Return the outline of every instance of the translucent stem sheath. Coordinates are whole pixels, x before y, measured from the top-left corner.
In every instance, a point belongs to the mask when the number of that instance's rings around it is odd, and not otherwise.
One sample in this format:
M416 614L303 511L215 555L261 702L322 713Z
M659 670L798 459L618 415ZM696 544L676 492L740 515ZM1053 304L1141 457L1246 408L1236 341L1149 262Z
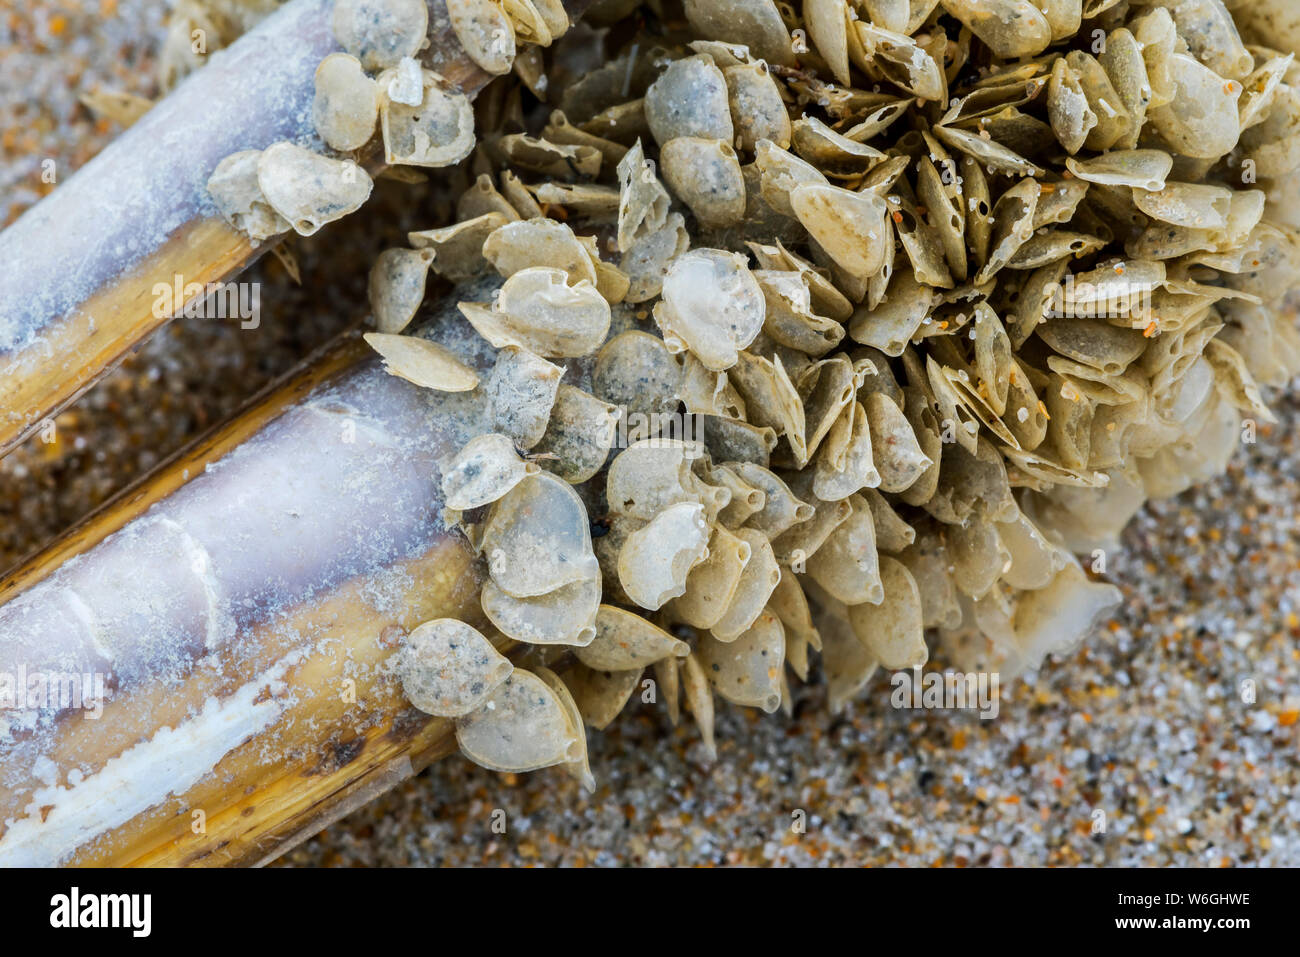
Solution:
M417 767L449 747L449 727L410 708L386 663L396 646L391 631L444 615L478 621L479 569L464 539L445 530L436 462L485 427L479 393L452 395L424 390L390 375L351 338L198 448L160 470L139 489L0 584L0 864L254 862L274 853L280 841L329 822L331 808ZM490 362L485 345L452 310L434 317L431 334L479 368Z

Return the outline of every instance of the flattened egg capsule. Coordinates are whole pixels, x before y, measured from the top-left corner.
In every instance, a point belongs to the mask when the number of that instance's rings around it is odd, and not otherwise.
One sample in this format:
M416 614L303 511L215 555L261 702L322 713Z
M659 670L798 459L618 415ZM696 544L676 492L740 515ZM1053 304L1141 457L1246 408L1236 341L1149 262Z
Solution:
M440 717L461 717L482 706L495 689L511 675L514 666L476 629L461 621L445 618L422 623L407 636L397 657L397 670L406 698L423 712Z
M620 187L617 240L620 251L626 253L637 240L662 228L666 222L670 206L670 198L656 176L654 163L645 158L639 137L616 166Z
M447 0L448 15L455 34L471 60L486 72L495 75L503 75L510 72L517 51L514 28L504 9L493 0Z
M560 384L545 434L533 449L547 469L572 484L580 484L592 478L605 464L615 440L620 414L617 408L574 386Z
M714 526L711 532L708 557L691 569L687 579L685 593L671 602L667 608L672 616L696 628L711 628L720 621L729 609L751 555L751 545L744 539L721 526Z
M734 136L725 77L711 57L699 54L672 62L658 79L650 85L645 97L645 115L652 134L661 147L677 137L695 137L732 143Z
M459 303L459 309L482 336L498 348L513 345L547 357L579 357L596 351L605 340L611 320L610 306L593 284L584 280L570 286L566 272L548 267L529 267L513 274L504 283L491 307L476 303Z
M479 275L485 263L482 250L486 240L495 230L510 220L500 211L488 211L478 216L443 227L406 233L408 241L415 249L432 249L435 254L432 266L435 272L454 281L473 279Z
M562 701L544 681L528 671L517 669L493 693L484 704L456 721L456 739L463 753L476 763L491 770L507 772L524 772L579 759L581 747L571 727Z
M709 530L703 505L682 501L663 510L643 528L631 533L619 555L618 564L619 581L625 593L641 607L656 611L668 600L684 594L689 571L708 555Z
M689 652L689 646L635 613L609 605L601 605L596 616L596 635L590 644L577 650L576 655L582 663L598 671L614 671L640 669L666 658L685 657Z
M562 586L589 579L598 573L598 564L593 553L587 512L576 492L561 479L544 471L526 477L492 506L483 531L482 548L493 580L508 594L520 598L544 595Z
M591 642L595 635L595 622L602 591L599 576L595 573L588 578L562 586L544 595L520 598L509 595L492 580L484 582L480 604L492 624L510 638L533 645L555 645L582 646Z
M485 385L493 427L510 437L518 448L528 450L536 446L545 433L564 370L527 350L516 346L507 346L499 351L493 368Z
M613 671L592 669L580 662L563 676L577 704L584 722L596 730L603 730L614 720L627 704L640 679L643 668Z
M280 142L266 148L259 156L257 166L258 186L269 205L301 235L310 236L326 224L341 218L358 209L370 195L373 184L365 170L350 160L331 159L289 142Z
M473 110L467 96L450 87L442 77L426 69L422 76L423 94L419 105L410 105L385 98L380 111L381 124L386 162L390 164L441 167L455 165L469 155L476 143Z
M764 296L743 255L712 249L696 249L677 257L670 266L663 282L662 299L654 308L655 319L664 333L665 345L673 352L691 351L709 370L722 371L736 364L739 350L746 348L761 330L766 312Z
M379 333L366 333L363 339L383 357L385 371L422 387L444 392L461 392L473 389L479 384L477 375L448 350L438 344L418 337Z
M258 166L261 150L245 150L228 155L219 162L206 184L208 192L221 215L232 227L248 235L255 246L261 241L289 230L292 226L271 205L263 194L258 181Z
M495 432L474 437L457 454L439 464L442 472L441 486L446 507L461 510L467 510L489 504L501 498L525 478L540 472L540 467L532 462L525 462L517 453L513 442L509 437Z
M774 713L781 704L780 681L784 666L785 646L784 630L779 618L770 611L762 611L751 626L733 641L723 642L710 635L702 636L697 650L705 675L720 696L734 704L759 708L768 713Z
M640 235L621 253L619 268L628 276L630 284L624 300L631 303L645 302L660 295L664 280L671 263L690 249L690 239L682 214L673 211L666 217L663 227Z
M394 334L401 332L410 322L424 300L429 267L436 255L432 249L417 250L402 248L393 248L382 251L371 268L368 280L368 297L378 332Z
M669 187L691 210L703 228L719 229L734 225L743 219L746 207L746 193L744 181L736 151L725 141L693 137L677 137L661 146L660 157L664 177Z
M691 475L691 462L703 452L697 444L671 439L642 439L620 452L609 467L606 480L606 502L611 512L649 521L667 507L680 503L700 503L699 490Z
M732 642L753 625L763 611L769 598L779 583L781 572L770 543L764 534L752 528L739 528L734 535L749 545L750 555L741 572L740 579L721 618L711 626L710 634L719 642Z
M366 69L375 71L396 65L403 57L413 57L426 44L428 29L428 10L425 0L335 0L331 16L331 25L334 36L347 52L358 59Z
M575 739L581 745L581 755L565 761L565 767L571 776L589 792L594 792L596 783L589 766L585 728L581 713L572 694L561 678L551 669L540 666L533 671L556 694L562 705Z
M596 271L584 246L568 225L549 218L539 218L506 223L493 231L483 244L483 256L506 278L526 268L543 266L563 270L572 282L586 280L594 285L597 280Z
M680 366L658 337L639 331L627 331L609 340L598 353L592 375L592 390L598 397L624 410L624 415L656 416L676 411L682 374Z
M318 66L314 76L315 92L312 107L313 126L328 146L339 151L352 151L364 146L374 133L378 121L379 89L375 82L366 76L359 60L347 53L334 53L325 57Z
M884 597L880 604L861 604L848 607L849 620L855 634L887 670L897 670L923 666L928 659L928 650L924 638L920 595L915 580L903 564L887 556L880 558L880 573Z
M700 730L702 741L707 757L711 760L716 760L717 754L714 736L714 707L711 688L697 654L692 652L683 660L680 675L684 700L687 707Z

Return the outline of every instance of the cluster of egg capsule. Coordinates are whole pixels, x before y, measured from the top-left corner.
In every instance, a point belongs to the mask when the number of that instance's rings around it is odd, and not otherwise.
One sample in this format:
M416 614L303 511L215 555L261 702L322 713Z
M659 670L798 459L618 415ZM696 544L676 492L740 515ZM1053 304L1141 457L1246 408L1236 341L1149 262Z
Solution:
M674 723L683 697L712 750L713 696L770 711L792 704L789 674L805 681L817 650L835 708L850 700L876 671L924 665L933 633L951 663L1016 672L1070 645L1120 599L1117 588L1091 580L1072 553L1112 539L1145 498L1172 494L1223 467L1246 418L1268 420L1258 384L1279 385L1300 369L1300 337L1278 303L1300 270L1300 241L1276 201L1282 180L1300 165L1300 84L1291 54L1267 48L1272 3L1232 12L1219 0L1161 4L1121 0L809 0L796 7L767 0L684 0L688 30L660 19L597 68L577 67L599 30L511 59L504 37L529 37L514 3L449 3L464 49L500 80L498 123L477 137L455 223L409 234L410 248L385 250L370 274L375 346L391 372L427 388L469 396L489 427L442 464L448 524L460 528L486 563L482 610L497 632L530 648L514 666L464 622L431 621L408 636L397 668L415 705L456 720L462 749L483 765L509 771L562 763L588 784L584 727L604 728L629 700L648 666ZM403 331L421 308L428 270L458 282L490 268L503 280L491 302L461 302L462 318L498 352L484 380L449 346ZM571 77L540 131L524 122L520 87L545 100L548 72ZM625 20L636 3L601 0L589 19ZM663 423L698 419L698 432L672 436ZM629 443L619 427L634 419L653 426Z

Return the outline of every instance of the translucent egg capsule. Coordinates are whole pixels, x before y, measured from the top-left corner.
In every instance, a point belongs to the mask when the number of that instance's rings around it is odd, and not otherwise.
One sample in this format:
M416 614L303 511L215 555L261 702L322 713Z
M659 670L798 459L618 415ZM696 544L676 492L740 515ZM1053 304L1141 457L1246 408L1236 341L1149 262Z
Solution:
M267 201L258 183L258 165L261 151L248 150L230 154L220 161L207 182L207 190L223 219L234 228L248 235L255 245L261 241L289 230L291 226Z
M564 678L572 693L585 723L596 730L604 730L621 712L631 697L639 682L643 669L638 668L614 671L593 669L580 662L566 673Z
M764 533L754 528L739 528L733 534L749 546L749 558L742 569L739 581L723 614L710 628L713 637L722 642L734 641L752 626L759 617L779 582L781 572L771 544Z
M526 477L492 506L484 527L480 548L494 582L508 594L519 599L548 594L563 586L593 578L598 572L598 564L593 553L587 513L582 501L568 484L546 471Z
M625 593L637 604L644 608L656 610L670 599L684 594L688 572L708 555L709 530L703 506L697 503L681 502L663 510L643 528L630 534L620 553L618 563L619 581Z
M730 66L723 71L727 85L730 111L739 147L748 152L753 152L759 140L766 139L783 148L788 148L791 140L792 128L788 112L777 85L767 64L760 62Z
M1240 80L1252 71L1255 60L1243 42L1233 15L1222 0L1184 0L1168 7L1178 29L1179 36L1186 42L1192 55L1222 77Z
M581 747L581 755L565 761L565 768L574 779L588 792L594 792L596 783L589 766L585 728L581 713L572 694L561 678L548 668L539 666L534 669L534 673L553 691L562 704L571 732Z
M847 32L850 22L846 0L804 0L803 13L806 29L814 47L826 62L834 78L843 86L848 86L850 81Z
M529 267L512 274L502 286L494 303L489 307L476 303L461 303L457 306L480 334L498 348L513 345L546 357L576 357L596 351L603 342L608 331L611 317L609 304L588 280L569 285L567 273L551 267Z
M872 147L841 135L816 118L805 116L792 123L791 138L795 153L825 174L840 179L854 179L881 163L885 159L884 154Z
M593 147L582 144L560 144L520 133L512 133L500 138L496 146L510 163L519 168L557 179L571 179L577 177L593 178L599 173L603 159L601 152Z
M664 332L664 341L670 351L679 352L689 349L709 370L722 371L737 363L738 350L748 347L762 327L766 310L764 296L743 255L712 249L699 249L683 254L673 261L663 281L662 300L654 309L655 320Z
M561 207L569 213L591 223L611 223L615 221L620 198L618 190L610 186L586 183L566 183L544 182L531 188L539 203Z
M748 418L753 424L772 428L788 442L797 465L801 467L808 461L806 416L800 396L778 355L771 361L743 351L729 374L746 404Z
M796 188L806 185L819 186L829 185L827 179L815 166L768 140L758 140L755 151L755 163L760 175L760 191L762 199L776 212L784 216L795 217L795 212L791 203L791 195Z
M630 284L624 300L634 303L645 302L660 295L665 276L671 263L689 249L691 242L681 213L668 213L662 228L639 236L623 253L619 262L620 269L628 276Z
M667 609L673 618L697 628L711 628L723 618L731 604L741 580L742 574L751 557L751 546L746 540L718 525L711 532L708 557L690 570L684 595L672 600Z
M863 51L871 66L891 82L922 100L943 101L946 90L946 84L942 70L931 54L913 38L880 25L858 21L854 26Z
M758 270L754 273L763 290L767 307L764 331L776 342L815 357L821 357L839 344L845 334L842 323L814 314L807 274L795 271Z
M669 656L654 663L653 671L665 712L672 727L676 727L680 719L681 680L679 659Z
M558 391L563 369L522 348L508 345L500 351L485 386L491 420L494 427L509 437L517 447L527 450L533 448L544 435Z
M596 625L597 634L591 643L575 652L580 662L597 671L618 671L644 668L653 663L669 657L685 657L689 652L689 646L636 614L610 605L601 605L598 611Z
M799 499L782 479L769 469L749 461L729 461L728 465L745 483L763 493L763 507L746 521L746 526L760 531L770 539L774 539L791 526L811 519L814 514L814 507Z
M1106 38L1105 49L1097 56L1130 119L1127 129L1115 146L1121 149L1134 149L1137 145L1152 97L1151 85L1141 47L1129 28L1120 27L1110 32Z
M776 3L771 0L686 0L684 6L687 19L695 35L711 39L724 39L731 43L744 45L757 56L769 62L791 67L795 66L791 37Z
M727 488L731 493L730 503L719 513L718 521L726 527L733 529L742 525L752 516L763 509L766 499L765 493L742 479L733 468L723 465L712 465L707 468L706 473L710 482L715 485Z
M365 170L350 160L337 160L325 157L290 142L280 142L269 147L260 154L257 164L257 177L259 189L269 205L301 235L312 235L324 225L341 218L358 209L370 195L373 184Z
M1240 133L1237 101L1242 91L1241 83L1228 81L1190 56L1176 54L1169 58L1168 71L1179 93L1169 104L1150 110L1151 123L1174 150L1190 157L1216 159L1228 153L1237 143Z
M779 618L770 611L763 611L750 628L730 642L721 641L711 635L702 636L697 650L705 675L720 696L734 704L759 708L768 713L775 713L781 702L780 680L784 665L785 643L784 630Z
M516 52L515 33L510 19L500 5L492 0L447 0L447 11L453 30L470 59L487 73L502 76L510 71Z
M911 487L932 465L931 459L922 450L911 425L893 399L882 393L871 393L866 400L867 420L871 425L872 459L880 476L880 492L900 492Z
M446 507L463 511L485 505L498 500L525 478L538 472L539 465L519 458L511 438L497 433L475 436L455 455L439 464L442 473L441 486Z
M1172 157L1166 152L1149 149L1137 149L1110 152L1086 161L1069 158L1066 163L1068 169L1075 176L1091 183L1121 186L1157 191L1164 188L1166 179L1173 167Z
M920 594L912 575L903 564L886 555L880 558L880 574L884 595L880 604L861 604L849 607L849 620L855 634L886 669L895 670L922 667L929 658L924 636Z
M565 271L572 282L586 280L594 285L597 280L596 270L587 251L568 225L549 218L538 218L506 223L492 232L483 244L483 255L502 275L508 278L523 269L533 266L545 266Z
M700 730L702 742L707 756L710 760L716 760L716 747L714 739L714 708L711 688L697 655L693 653L683 660L680 673L683 695L685 703Z
M318 65L315 75L315 94L312 107L312 118L315 129L327 145L336 150L349 151L358 149L370 139L378 122L379 93L375 82L365 75L360 61L348 54L337 53L326 56Z
M592 374L592 388L595 395L623 410L629 432L643 421L648 423L652 417L676 411L683 372L660 338L644 332L628 331L610 339L598 352ZM632 416L642 417L633 422Z
M406 637L397 658L397 669L405 695L416 707L428 714L443 717L461 717L483 705L496 688L509 678L514 669L509 660L499 653L487 638L470 625L454 619L439 619L421 624Z
M425 0L335 0L331 16L331 26L335 37L347 52L358 59L366 69L375 71L396 65L403 57L412 57L426 44L428 29L428 10Z
M728 101L728 91L723 73L709 56L697 55L674 61L648 89L645 98L645 116L652 134L661 147L677 137L691 137L732 143L735 136Z
M580 145L592 147L602 153L602 169L616 168L628 153L628 147L582 129L571 123L564 112L557 110L552 112L548 121L542 132L542 138L558 145Z
M469 220L488 213L497 213L505 217L506 221L515 221L523 218L508 199L498 190L490 174L485 173L478 176L475 181L458 199L456 209L457 220Z
M645 159L639 138L619 162L617 168L620 185L617 240L619 249L625 254L638 239L656 232L665 225L669 211L670 198L656 176L653 163Z
M772 540L773 551L779 564L789 566L802 563L819 549L832 532L850 515L853 507L847 500L827 502L816 498L807 471L799 475L795 481L804 500L814 505L816 513L808 521L796 524Z
M408 325L424 299L428 269L435 255L432 249L418 250L395 248L385 250L377 257L369 275L368 296L378 331L382 333L398 333Z
M726 142L694 137L677 137L662 145L660 156L665 180L668 186L690 209L703 228L718 229L736 224L744 217L746 206L745 183L735 150Z
M451 166L463 160L473 149L476 142L473 110L465 94L451 88L442 77L427 69L423 73L423 96L419 105L414 106L385 99L381 109L381 126L387 163L431 167Z
M506 592L491 579L484 583L481 598L482 608L494 626L510 638L533 645L553 645L584 646L595 636L594 622L602 591L599 576L594 574L585 579L565 585L543 595L527 597L515 597Z
M1134 202L1141 211L1157 220L1188 228L1209 229L1222 229L1227 227L1233 196L1232 190L1214 185L1168 182L1163 189L1155 191L1135 189L1133 193Z
M1015 176L1038 176L1042 174L1042 169L1013 150L988 136L981 136L958 127L936 126L932 132L947 145L965 154L979 166L986 167L989 171Z
M1052 28L1045 14L1030 0L942 0L943 7L988 46L996 56L1004 60L1013 60L1028 56L1034 56L1046 49L1052 40Z
M517 669L493 693L484 704L456 721L456 737L463 754L482 766L496 771L519 772L534 770L577 759L582 748L575 736L561 700L547 684L531 672Z
M445 392L464 392L475 388L478 383L478 376L451 352L436 343L419 337L379 333L366 333L363 339L383 357L385 371L422 387Z
M843 500L864 487L874 487L880 485L881 477L875 466L870 419L862 403L855 401L844 408L830 430L815 464L812 490L818 498L828 502Z
M790 193L791 208L802 225L836 263L854 277L865 280L874 276L885 263L886 254L892 245L892 235L886 230L886 201L872 192L855 192L828 185L800 185Z
M579 484L593 477L605 464L614 442L620 416L617 408L574 386L561 383L554 403L546 432L533 449L548 470L572 484Z
M872 516L868 510L855 510L850 517L833 532L826 542L807 563L807 574L820 586L837 599L849 605L867 603L878 604L883 597Z
M1089 106L1087 97L1075 72L1063 56L1054 63L1048 90L1048 114L1053 133L1062 146L1071 154L1077 153L1084 145L1086 139L1097 124L1097 116Z

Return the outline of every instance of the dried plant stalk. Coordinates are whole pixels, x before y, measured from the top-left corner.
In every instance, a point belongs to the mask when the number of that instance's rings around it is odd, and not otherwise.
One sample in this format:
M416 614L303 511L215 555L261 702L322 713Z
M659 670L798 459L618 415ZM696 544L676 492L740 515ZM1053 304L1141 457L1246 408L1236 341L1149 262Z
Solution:
M7 712L0 734L0 864L203 865L262 863L456 747L452 722L422 714L406 700L393 661L403 633L430 619L451 616L486 627L479 605L480 571L469 546L437 520L442 504L434 463L483 424L457 412L453 395L434 413L420 388L387 374L360 341L349 336L238 418L164 466L113 504L0 583L0 669L7 674L109 674L98 720L47 699L24 702L47 707ZM353 495L351 481L366 484L367 496Z
M0 302L6 306L0 317L0 456L15 446L76 398L196 296L184 295L167 311L157 308L156 285L220 284L240 274L275 242L255 246L218 215L206 190L207 178L222 158L236 151L286 140L313 141L314 75L321 58L339 49L329 27L331 0L293 0L186 80L88 164L0 234ZM432 42L419 57L458 90L471 96L492 78L470 59L453 33L443 0L428 0ZM358 155L371 172L383 167L376 137ZM586 6L585 0L569 0L565 5L575 17Z

